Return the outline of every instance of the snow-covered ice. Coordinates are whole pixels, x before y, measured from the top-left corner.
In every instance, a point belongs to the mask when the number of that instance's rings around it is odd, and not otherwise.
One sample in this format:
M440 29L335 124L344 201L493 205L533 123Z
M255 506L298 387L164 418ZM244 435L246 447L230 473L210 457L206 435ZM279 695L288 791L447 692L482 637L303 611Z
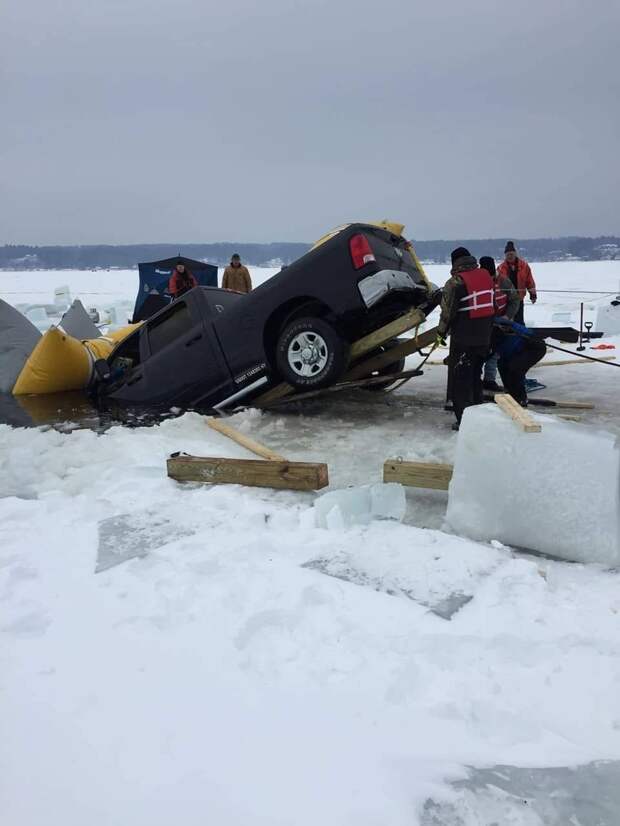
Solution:
M597 562L613 568L620 565L620 442L613 434L554 418L533 415L534 420L543 426L540 433L526 433L492 403L467 409L464 414L458 439L452 479L450 483L447 519L454 532L480 540L494 540L580 562Z
M613 801L592 761L620 761L620 576L597 565L573 564L527 555L496 542L483 543L445 533L446 492L408 490L405 521L386 520L326 530L314 526L315 494L177 484L165 476L165 459L177 449L200 455L246 456L241 448L205 426L201 416L188 414L150 428L113 427L105 432L0 426L0 814L10 826L144 824L151 826L219 824L401 826L486 826L494 820L524 826L566 826L574 814L581 826L616 826ZM293 460L329 461L331 490L378 483L386 457L453 462L457 441L442 407L446 368L436 365L395 394L350 393L298 410L238 413L231 423ZM0 273L0 295L15 303L52 303L54 286L65 282L86 307L132 301L138 279L135 273ZM595 364L540 368L553 398L584 398L597 404L577 427L619 433L620 371ZM539 286L575 288L581 267L592 289L617 290L618 266L605 264L535 265ZM574 311L576 297L542 293L538 305L525 307L543 323L553 312ZM589 819L577 795L601 796L600 820ZM508 780L491 787L485 769L501 769ZM516 795L530 788L530 805L518 807ZM611 762L604 777L618 778L618 763ZM556 783L543 805L545 777ZM448 268L429 268L436 282ZM99 298L88 290L105 290L114 294Z

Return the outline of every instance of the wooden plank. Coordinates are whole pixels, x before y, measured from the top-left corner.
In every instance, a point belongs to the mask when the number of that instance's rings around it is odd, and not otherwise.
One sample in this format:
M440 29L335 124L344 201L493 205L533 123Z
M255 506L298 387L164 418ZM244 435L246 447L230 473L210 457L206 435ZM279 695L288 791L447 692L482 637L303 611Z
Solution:
M554 400L538 397L529 397L529 405L535 407L557 407L562 408L590 410L595 409L594 403L572 400Z
M583 358L568 359L562 360L548 360L544 358L535 364L531 369L535 369L539 367L571 365L578 364L590 364L597 363ZM616 356L596 356L597 360L602 361L616 361Z
M382 344L413 328L423 323L426 317L419 309L414 308L386 325L370 333L352 344L350 352L351 361L357 359L369 352L375 349Z
M531 369L533 370L540 367L569 365L582 364L590 364L597 363L583 358L560 360L547 360L543 358L543 359L535 364ZM600 357L596 356L599 361L616 361L616 356L606 356ZM443 365L446 366L444 361L435 360L426 362L430 365L437 366Z
M350 359L354 361L384 343L394 338L412 328L420 325L425 319L425 314L416 307L393 321L353 343L350 352ZM277 400L294 393L295 389L287 383L281 383L257 397L252 406L263 407Z
M426 331L391 348L387 352L382 353L360 362L352 367L345 375L345 380L354 380L370 374L375 371L383 367L398 361L402 358L433 344L437 335L437 326L430 330Z
M508 394L503 394L497 393L494 397L495 402L524 432L528 433L541 432L542 426L534 421L528 412L523 408Z
M409 379L422 374L422 371L416 370L408 370L388 377L384 376L379 376L369 377L354 381L347 381L316 390L284 397L275 400L266 404L260 405L264 409L268 409L280 405L294 403L350 389L361 387L371 386L375 384L385 384L388 380L392 383L404 379Z
M318 490L329 485L327 464L317 463L259 460L233 459L214 457L199 457L182 454L174 454L167 459L167 472L169 477L181 482L199 482L209 484L237 484L249 486L295 490Z
M207 425L211 428L234 441L256 455L268 460L284 462L285 458L237 430L222 420L217 418L207 418Z
M453 473L453 466L449 464L417 462L389 459L384 462L383 477L383 482L397 482L406 486L440 490L447 490Z

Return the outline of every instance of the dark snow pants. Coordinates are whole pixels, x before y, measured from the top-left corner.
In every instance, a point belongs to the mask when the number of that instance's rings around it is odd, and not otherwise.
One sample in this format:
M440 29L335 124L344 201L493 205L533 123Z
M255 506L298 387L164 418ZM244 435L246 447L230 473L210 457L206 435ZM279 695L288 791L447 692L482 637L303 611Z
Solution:
M523 348L517 353L508 358L500 358L498 365L499 370L505 390L520 404L527 404L527 393L525 387L525 378L528 370L545 356L546 348L544 341L532 338L523 341Z
M452 378L451 383L451 393L454 410L458 424L460 424L464 409L471 405L483 403L482 374L483 366L487 353L487 348L476 347L464 348L456 346L453 350L451 357Z

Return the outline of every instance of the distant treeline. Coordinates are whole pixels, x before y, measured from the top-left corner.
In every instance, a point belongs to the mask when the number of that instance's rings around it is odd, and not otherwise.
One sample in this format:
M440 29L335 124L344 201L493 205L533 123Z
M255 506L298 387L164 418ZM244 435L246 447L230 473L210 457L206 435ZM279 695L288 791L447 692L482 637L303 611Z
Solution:
M0 249L0 269L83 269L134 268L138 263L172 257L178 254L219 265L227 264L233 251L239 253L244 262L252 266L277 266L290 263L306 252L310 245L302 243L283 243L256 244L223 242L206 244L150 244L128 245L42 246L6 245ZM524 257L532 261L620 259L620 236L602 236L597 238L577 237L526 239L513 239ZM458 246L466 246L475 256L492 255L498 259L502 258L506 239L470 239L414 241L418 256L425 261L443 263L450 261L450 251Z

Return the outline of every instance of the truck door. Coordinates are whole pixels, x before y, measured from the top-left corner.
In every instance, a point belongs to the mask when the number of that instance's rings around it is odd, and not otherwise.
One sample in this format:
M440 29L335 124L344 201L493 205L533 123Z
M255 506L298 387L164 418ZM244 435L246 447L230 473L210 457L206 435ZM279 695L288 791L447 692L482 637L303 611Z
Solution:
M147 322L146 332L148 355L143 364L145 402L161 402L169 400L171 405L189 406L208 389L216 389L230 381L227 369L214 337L211 320L206 314L208 308L202 304L202 295L189 293L186 297L178 300Z

